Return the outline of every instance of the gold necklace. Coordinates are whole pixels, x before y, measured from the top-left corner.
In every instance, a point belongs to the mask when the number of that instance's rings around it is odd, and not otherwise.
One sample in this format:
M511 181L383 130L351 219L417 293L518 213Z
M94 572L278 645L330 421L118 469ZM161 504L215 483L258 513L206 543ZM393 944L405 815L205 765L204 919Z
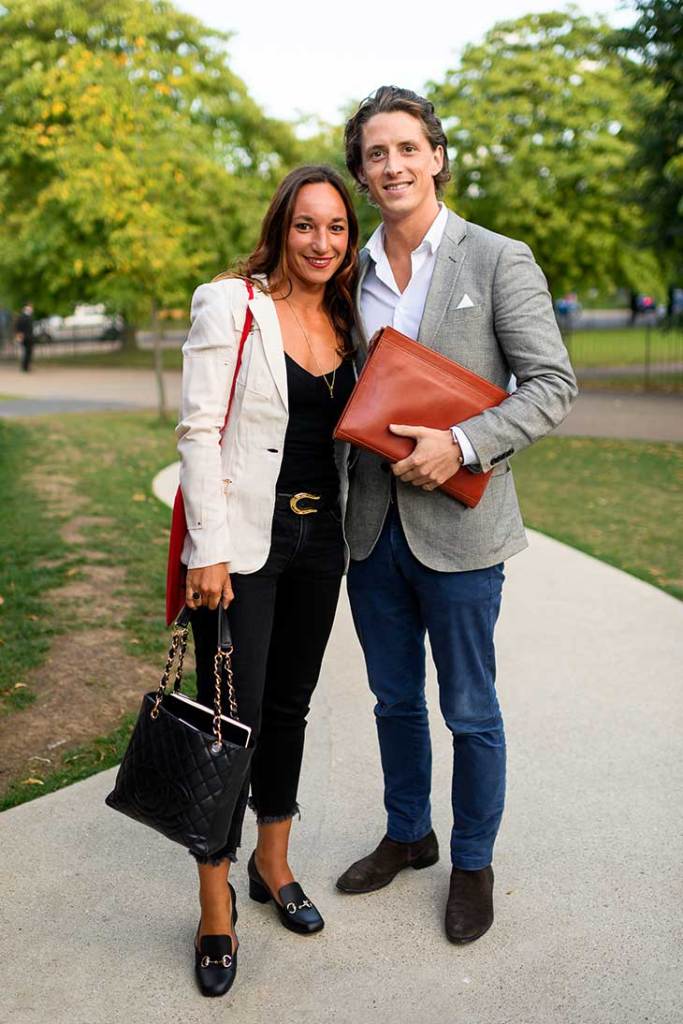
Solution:
M321 367L307 333L303 327L293 307L286 297L285 301L293 315L305 339L314 361L320 373L320 375L328 390L331 398L333 398L334 385L336 377L337 367L332 370L332 379L330 384L327 378Z

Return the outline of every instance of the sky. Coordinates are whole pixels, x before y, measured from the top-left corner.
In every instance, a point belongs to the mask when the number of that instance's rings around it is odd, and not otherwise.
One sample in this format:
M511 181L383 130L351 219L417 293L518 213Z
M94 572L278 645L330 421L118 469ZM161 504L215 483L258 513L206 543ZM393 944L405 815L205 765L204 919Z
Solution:
M245 81L253 98L262 106L267 114L289 120L312 114L331 122L339 121L342 107L369 94L380 84L394 84L420 91L428 80L441 78L456 62L463 45L480 40L497 21L517 18L529 13L565 8L561 0L388 0L346 0L334 4L324 0L262 0L229 4L222 0L175 0L176 5L211 27L235 33L228 46L232 69ZM615 26L630 24L636 19L631 7L620 0L578 0L576 7L587 15L602 14Z

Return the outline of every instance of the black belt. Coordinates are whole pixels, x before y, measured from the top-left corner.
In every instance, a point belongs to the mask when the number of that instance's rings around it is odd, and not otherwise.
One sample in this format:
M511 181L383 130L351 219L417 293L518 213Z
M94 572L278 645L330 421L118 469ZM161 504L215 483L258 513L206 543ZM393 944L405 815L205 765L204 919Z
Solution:
M276 496L275 509L279 511L289 511L297 515L307 515L326 510L339 508L339 494L327 495L311 492L283 493L278 492Z

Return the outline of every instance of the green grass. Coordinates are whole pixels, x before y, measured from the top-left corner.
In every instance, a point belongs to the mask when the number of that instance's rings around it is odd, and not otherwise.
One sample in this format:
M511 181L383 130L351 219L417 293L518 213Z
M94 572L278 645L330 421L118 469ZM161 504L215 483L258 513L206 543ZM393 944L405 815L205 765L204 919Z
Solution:
M683 445L582 438L553 438L546 439L515 457L513 466L524 517L527 525L599 558L659 587L675 597L683 598L683 521L680 498L683 481Z
M128 652L158 667L160 674L168 644L164 613L165 568L170 511L152 495L150 483L156 473L176 457L174 434L170 423L162 424L151 414L66 414L46 427L47 419L0 423L0 484L3 488L3 529L0 539L0 593L5 598L0 610L0 705L6 714L17 714L35 698L24 687L14 688L28 669L44 663L55 632L79 628L79 622L64 623L58 605L46 606L41 593L66 581L79 562L58 536L60 517L47 511L28 481L29 472L64 473L75 480L77 494L84 503L78 512L108 518L109 524L95 524L82 528L88 547L108 556L109 562L124 569L129 609L120 623ZM47 793L118 763L125 748L134 716L127 716L118 729L67 753L56 771L37 774L43 785L15 783L0 801L0 811ZM194 678L189 657L184 688L191 690ZM45 561L57 563L49 568L39 568Z
M626 366L644 364L648 334L647 328L637 327L632 329L615 329L575 331L566 335L565 339L574 367L578 369L596 366ZM683 330L652 329L649 335L650 351L650 363L683 362Z
M135 721L135 715L131 714L126 716L119 727L107 736L98 737L87 743L74 748L63 759L61 768L31 783L15 782L8 789L5 795L0 801L0 812L82 780L101 771L114 767L121 761L130 737Z
M31 480L32 473L49 472L49 465L43 462L49 431L0 420L0 491L2 506L2 525L0 539L0 715L24 706L32 701L32 694L23 687L27 671L42 663L54 635L64 628L57 609L48 603L43 594L65 582L67 574L79 564L73 552L59 537L60 518L37 495Z
M62 464L76 478L79 491L87 503L86 512L113 520L111 525L91 525L84 530L89 545L124 570L126 593L131 606L122 624L127 632L131 652L157 661L167 642L164 621L165 570L170 512L151 492L151 481L159 470L177 458L175 434L170 422L162 423L152 413L63 415L53 433L45 457L58 467Z
M609 392L676 395L683 393L683 373L676 372L669 374L651 374L646 380L643 375L614 375L595 377L583 377L579 371L579 382L581 391Z

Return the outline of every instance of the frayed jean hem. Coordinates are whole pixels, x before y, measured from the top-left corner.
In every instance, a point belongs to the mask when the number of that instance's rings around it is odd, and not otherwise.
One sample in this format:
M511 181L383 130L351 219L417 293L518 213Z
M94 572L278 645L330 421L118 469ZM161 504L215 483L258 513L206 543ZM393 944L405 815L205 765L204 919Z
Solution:
M298 815L299 821L301 818L301 812L298 803L295 803L293 809L286 813L278 815L261 815L258 811L252 796L250 796L248 802L248 806L256 815L257 824L269 824L283 822L291 819Z
M237 856L235 851L222 850L210 855L199 855L190 850L187 852L200 864L208 864L213 866L217 866L227 860L232 863L237 863Z

